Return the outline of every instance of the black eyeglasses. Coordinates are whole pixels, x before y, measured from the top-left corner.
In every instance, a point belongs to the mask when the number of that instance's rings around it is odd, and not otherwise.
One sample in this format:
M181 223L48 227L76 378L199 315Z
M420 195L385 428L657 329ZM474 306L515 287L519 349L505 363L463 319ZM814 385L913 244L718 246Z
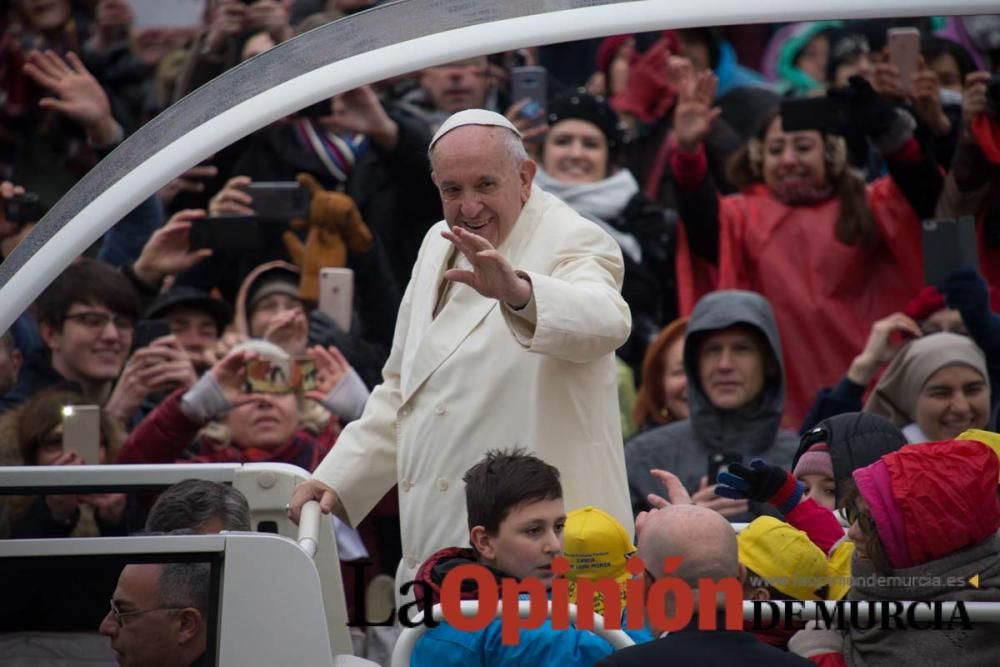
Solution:
M101 331L107 326L109 322L113 322L116 329L120 332L131 332L134 328L134 322L130 319L124 316L94 311L86 311L65 316L64 320L73 320L77 321L86 328L96 331Z
M186 608L184 607L161 607L152 609L123 612L120 611L115 600L113 599L109 600L110 610L120 628L124 627L123 617L136 616L156 611L171 610L178 610Z

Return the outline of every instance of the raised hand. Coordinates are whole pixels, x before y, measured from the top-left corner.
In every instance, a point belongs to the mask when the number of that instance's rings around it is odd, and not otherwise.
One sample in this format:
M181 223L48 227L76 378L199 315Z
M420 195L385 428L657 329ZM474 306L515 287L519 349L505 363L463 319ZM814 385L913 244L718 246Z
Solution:
M970 129L975 119L987 111L987 88L991 76L989 72L983 71L976 71L967 75L963 92L962 105L963 128L966 139L971 139Z
M847 378L856 384L865 386L879 369L892 360L908 339L921 337L923 333L915 321L904 313L895 313L875 322L872 327L864 349L852 362L847 373ZM893 336L894 332L902 333L898 340Z
M692 498L679 478L671 472L659 469L650 469L651 475L660 481L666 490L667 494L666 498L653 493L647 494L647 499L651 506L657 509L662 509L671 505L684 504L693 504Z
M158 196L165 205L169 205L177 195L183 192L200 193L204 191L205 185L201 180L214 178L218 173L217 167L210 165L198 165L184 172L158 191Z
M268 324L264 333L263 338L282 348L286 352L292 355L296 355L305 352L308 339L308 324L306 314L300 310L287 310L276 315Z
M92 76L75 53L67 52L65 60L50 49L43 52L33 51L28 55L23 71L39 85L56 96L42 98L39 102L40 107L53 110L66 116L83 127L94 145L104 146L112 143L120 130L111 113L110 102L100 83Z
M924 64L921 58L918 63L918 70L914 75L912 85L911 106L917 118L937 136L947 135L951 129L951 122L941 106L939 87L939 80L935 72Z
M386 112L378 97L370 86L364 86L344 93L333 99L332 116L326 119L325 124L335 132L353 132L366 135L384 149L392 149L398 141L398 126Z
M532 290L530 281L518 274L502 254L497 251L487 239L456 226L442 232L442 236L452 242L463 254L472 266L472 270L458 269L448 269L443 276L449 280L469 285L483 296L500 300L515 308L521 308L531 300Z
M289 23L289 12L283 3L276 0L257 0L246 7L245 19L248 26L252 29L267 32L277 44L293 37L293 31Z
M128 38L131 26L134 20L134 14L127 0L100 0L96 8L96 25L94 47L99 50L109 49L115 42Z
M779 466L768 464L760 458L754 458L748 466L738 463L731 464L727 470L719 474L715 494L723 498L751 500L770 503L784 513L794 508L802 498L804 487L790 473Z
M244 176L235 176L227 181L224 187L209 202L209 214L213 217L238 216L252 216L256 214L252 207L252 196L240 188L250 185L252 181L250 177Z
M321 402L350 371L351 366L336 347L329 347L315 346L306 351L316 366L316 389L306 393L305 396Z
M220 53L225 47L227 41L243 32L247 7L240 2L232 1L219 3L214 9L205 40L206 48L213 53Z
M158 287L167 276L183 273L212 254L211 249L200 249L192 251L190 247L190 226L206 215L202 209L186 209L174 214L163 227L154 232L143 248L133 267L136 274L143 282L152 287Z
M723 497L718 493L718 485L709 483L708 477L703 477L700 482L699 490L690 497L693 503L713 510L726 517L738 516L749 511L749 504L745 497L740 499Z
M678 57L671 57L668 62L668 78L676 88L678 95L674 112L673 125L679 148L685 152L693 152L707 137L712 123L722 110L712 106L714 99L718 80L710 70L695 74L689 60Z

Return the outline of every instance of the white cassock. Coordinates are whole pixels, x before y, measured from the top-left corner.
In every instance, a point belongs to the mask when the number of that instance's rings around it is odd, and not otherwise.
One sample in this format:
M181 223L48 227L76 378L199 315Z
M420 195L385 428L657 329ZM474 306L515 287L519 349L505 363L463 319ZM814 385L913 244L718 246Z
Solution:
M348 425L313 476L335 489L353 526L358 524L393 485L399 484L403 558L397 573L397 587L413 579L420 564L440 548L470 544L462 475L490 449L524 447L559 469L567 511L588 504L604 509L617 518L631 535L634 527L624 464L614 352L629 336L632 316L620 293L624 269L619 245L597 225L585 219L555 197L535 186L508 238L498 248L514 268L528 273L533 286L533 302L517 312L461 283L452 284L442 310L434 314L454 246L441 236L447 222L438 222L426 235L399 311L391 353L383 371L383 383L374 390L360 419Z

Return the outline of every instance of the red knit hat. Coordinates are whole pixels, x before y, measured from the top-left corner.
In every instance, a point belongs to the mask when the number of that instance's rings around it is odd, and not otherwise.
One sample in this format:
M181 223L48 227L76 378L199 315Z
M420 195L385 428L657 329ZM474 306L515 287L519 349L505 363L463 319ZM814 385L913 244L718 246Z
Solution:
M935 313L947 307L943 295L933 286L926 286L904 307L903 313L918 322L923 320L931 316Z
M624 34L607 37L603 40L599 46L597 51L596 58L597 71L607 74L613 59L628 40L634 37L630 34Z

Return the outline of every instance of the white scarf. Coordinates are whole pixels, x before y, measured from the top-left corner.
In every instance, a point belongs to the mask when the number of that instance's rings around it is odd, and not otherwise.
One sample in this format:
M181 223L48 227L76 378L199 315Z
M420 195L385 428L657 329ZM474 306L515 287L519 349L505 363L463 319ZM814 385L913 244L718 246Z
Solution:
M641 263L642 255L640 244L634 235L613 225L611 221L621 216L628 203L639 191L639 186L634 177L628 169L622 169L613 175L600 181L589 183L568 183L554 179L539 166L535 179L535 185L559 198L581 215L598 224L616 240L624 253L637 263Z

